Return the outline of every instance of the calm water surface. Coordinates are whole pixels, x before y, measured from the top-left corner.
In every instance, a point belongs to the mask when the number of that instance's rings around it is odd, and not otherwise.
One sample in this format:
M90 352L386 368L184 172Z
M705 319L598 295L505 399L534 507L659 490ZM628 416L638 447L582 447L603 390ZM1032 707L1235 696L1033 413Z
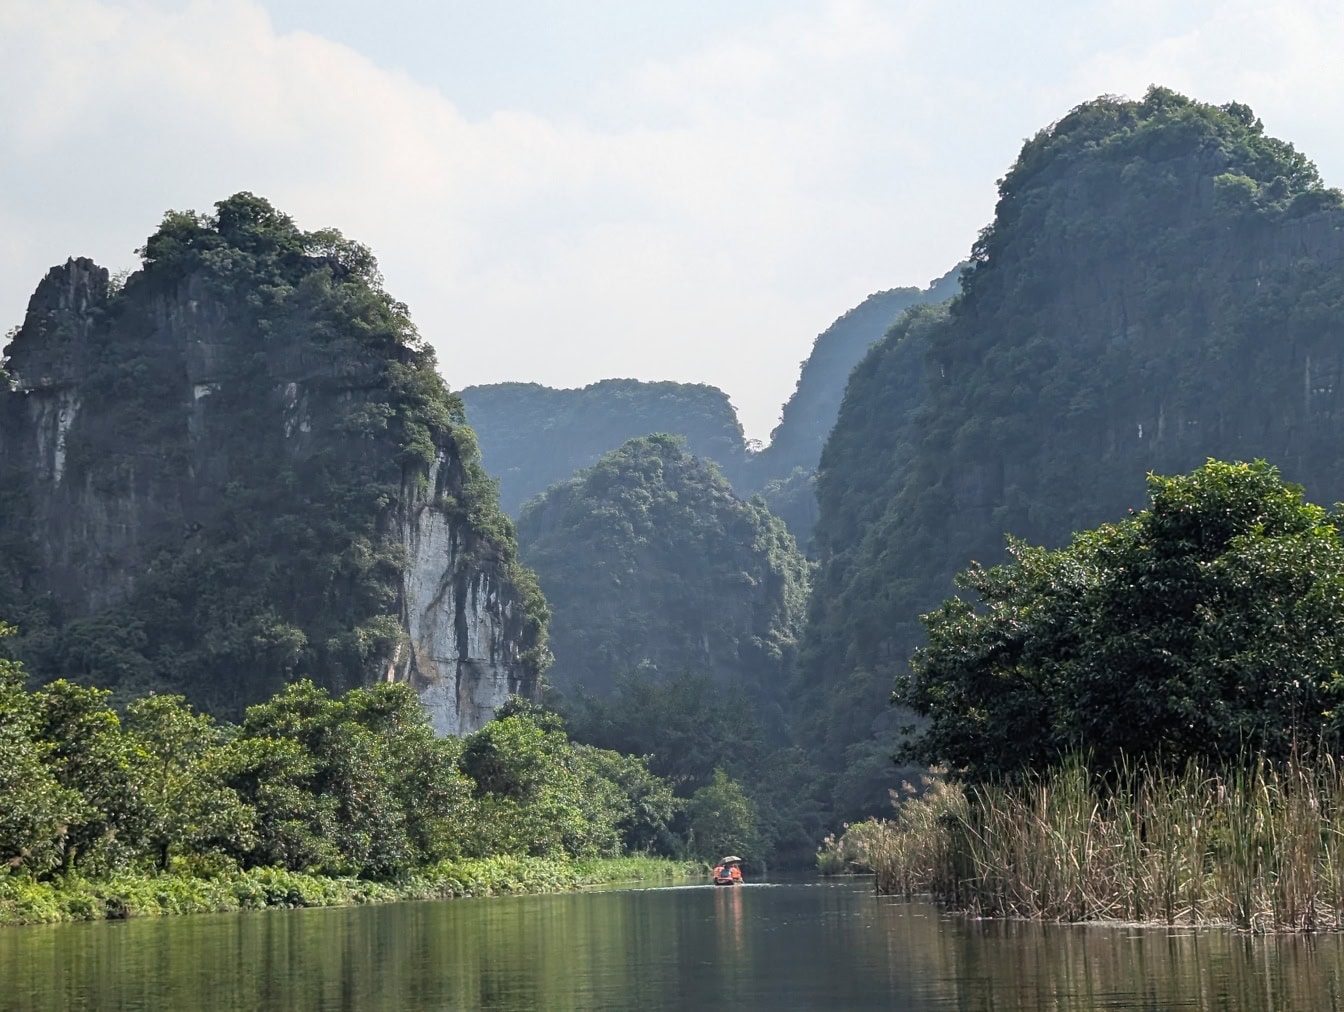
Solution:
M654 889L469 900L344 909L280 911L0 930L0 1010L259 1010L636 1009L889 1009L934 1010L1207 1009L1321 1012L1344 1008L1344 941L1340 937L1251 939L1228 932L999 924L943 915L929 905L874 898L866 883Z

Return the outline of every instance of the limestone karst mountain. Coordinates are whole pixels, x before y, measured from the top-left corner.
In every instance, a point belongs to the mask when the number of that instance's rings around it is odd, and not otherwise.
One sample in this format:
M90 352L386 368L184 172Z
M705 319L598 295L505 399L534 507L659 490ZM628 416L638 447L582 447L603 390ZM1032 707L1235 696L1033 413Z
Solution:
M843 812L884 811L901 717L880 706L923 635L918 616L952 593L951 575L975 560L988 564L1002 559L1005 532L1047 546L1144 504L1146 473L1184 474L1210 458L1266 458L1318 502L1344 498L1344 325L1344 202L1301 153L1269 135L1244 105L1209 106L1156 87L1139 102L1106 97L1082 105L1026 143L1001 185L995 221L981 233L950 309L912 309L855 370L821 462L816 543L820 562L800 664L797 701L816 751L850 795L838 803ZM872 788L861 799L851 788L862 781Z
M804 608L809 568L784 525L757 501L740 500L713 464L693 456L675 436L655 435L630 441L527 505L518 526L521 557L535 570L551 609L555 662L549 677L557 689L607 692L617 677L635 672L651 678L691 673L707 676L745 698L736 705L781 704Z
M0 615L19 626L18 650L37 677L75 676L131 694L151 690L184 692L196 702L230 715L300 676L340 689L382 678L411 681L443 732L478 728L509 693L533 694L545 659L545 607L532 577L517 563L511 522L501 514L457 398L449 394L404 309L385 292L370 252L333 231L305 233L265 201L243 192L217 204L213 215L171 212L143 249L143 268L117 281L89 260L73 259L44 278L6 352L0 421Z

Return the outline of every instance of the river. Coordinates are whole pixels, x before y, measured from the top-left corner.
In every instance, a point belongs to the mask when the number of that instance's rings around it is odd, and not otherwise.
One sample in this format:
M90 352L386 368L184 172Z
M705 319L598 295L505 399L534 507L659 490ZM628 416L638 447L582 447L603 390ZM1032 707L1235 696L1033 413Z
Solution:
M726 887L699 886L513 897L0 929L0 1010L349 1010L705 1010L890 1009L929 1010L1218 1009L1320 1012L1344 1007L1344 940L1340 936L1248 938L1229 931L994 923L946 915L928 904L874 897L868 883L851 881Z

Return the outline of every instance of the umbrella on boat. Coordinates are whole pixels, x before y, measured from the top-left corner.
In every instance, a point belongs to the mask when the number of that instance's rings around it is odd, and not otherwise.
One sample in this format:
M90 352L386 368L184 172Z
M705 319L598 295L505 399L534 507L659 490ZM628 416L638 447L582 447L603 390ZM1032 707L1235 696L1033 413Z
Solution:
M720 864L739 863L742 861L742 857L730 855L731 856L726 856L721 859Z

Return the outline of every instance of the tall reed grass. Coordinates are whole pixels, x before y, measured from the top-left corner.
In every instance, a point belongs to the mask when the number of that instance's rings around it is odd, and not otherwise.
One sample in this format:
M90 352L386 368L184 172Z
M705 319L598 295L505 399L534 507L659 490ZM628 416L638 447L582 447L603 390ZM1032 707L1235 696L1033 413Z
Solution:
M874 871L879 893L929 896L973 914L1066 921L1107 920L1177 924L1224 923L1255 932L1344 930L1344 772L1332 756L1308 763L1254 761L1234 775L1221 776L1192 763L1179 772L1130 765L1103 779L1092 774L1084 761L1073 759L1017 787L986 786L962 787L937 781L917 797L901 801L892 820L855 826L861 863Z

